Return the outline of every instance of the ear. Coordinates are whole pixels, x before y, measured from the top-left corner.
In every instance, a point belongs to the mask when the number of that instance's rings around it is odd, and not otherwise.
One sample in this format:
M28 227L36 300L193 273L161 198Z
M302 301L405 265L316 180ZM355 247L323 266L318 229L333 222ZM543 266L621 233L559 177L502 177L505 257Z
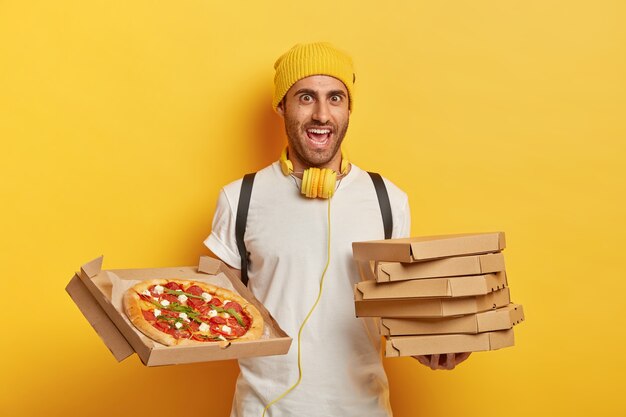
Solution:
M277 106L276 110L278 114L282 117L284 117L285 110L284 108L285 102L285 98L283 98L279 103Z

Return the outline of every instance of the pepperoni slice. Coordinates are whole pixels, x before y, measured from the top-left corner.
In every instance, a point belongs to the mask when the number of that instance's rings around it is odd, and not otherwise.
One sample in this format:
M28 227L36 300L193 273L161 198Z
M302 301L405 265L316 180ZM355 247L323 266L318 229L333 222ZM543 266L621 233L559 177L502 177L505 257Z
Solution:
M251 318L246 314L242 312L241 316L244 326L246 329L250 328L251 322Z
M233 301L230 301L224 305L224 308L227 309L232 309L238 312L238 313L242 313L243 311L243 310L242 306L238 303Z
M238 325L231 326L231 332L230 336L233 337L239 337L243 336L246 332L246 330L239 325L237 324Z
M187 330L175 330L173 334L172 334L176 339L185 338L187 338L186 339L191 337L191 333Z
M208 304L204 304L197 307L196 306L196 310L202 314L202 315L206 315L206 313L210 310L211 310L210 306Z
M162 295L161 296L161 300L166 300L170 302L171 303L179 303L177 296L170 294L164 294Z
M214 306L218 307L222 306L222 301L215 297L213 297L210 302L209 304L210 304Z
M143 310L142 311L142 312L144 319L150 322L157 320L154 314L153 311Z
M197 323L198 322L192 321L188 323L188 328L193 332L195 332L199 331L199 324Z
M170 331L170 327L168 323L164 321L157 321L152 325L158 329L162 331L167 333Z
M214 316L216 317L211 317L209 320L209 322L213 324L222 325L227 323L225 318L218 316Z
M214 325L211 325L210 329L213 334L222 335L228 338L231 337L232 337L232 329L230 334L222 331L222 325L212 324Z
M172 310L163 309L162 311L161 309L161 314L168 317L175 317L175 318L179 317L179 313L178 312L170 311Z
M246 333L246 329L240 325L236 319L232 317L228 319L227 320L227 324L231 329L231 336L239 337Z
M196 285L193 285L191 286L184 291L186 292L197 296L201 296L202 293L205 292L202 288Z
M182 290L182 286L179 284L175 282L169 282L163 286L171 290Z
M187 305L195 309L199 309L201 306L206 305L206 302L200 299L190 298L188 298L187 303Z
M205 335L201 334L193 334L191 337L192 340L200 341L202 342L206 342L213 341L213 339Z

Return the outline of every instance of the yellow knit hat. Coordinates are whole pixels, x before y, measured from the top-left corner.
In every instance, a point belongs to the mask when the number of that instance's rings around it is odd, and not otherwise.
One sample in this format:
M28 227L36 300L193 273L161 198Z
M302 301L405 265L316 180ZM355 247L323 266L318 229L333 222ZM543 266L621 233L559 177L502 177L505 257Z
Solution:
M346 86L349 96L349 109L353 109L353 89L355 78L352 60L348 55L325 42L306 44L297 44L281 56L274 64L275 72L274 82L275 90L272 104L275 110L291 86L301 79L314 75L327 75L339 79Z

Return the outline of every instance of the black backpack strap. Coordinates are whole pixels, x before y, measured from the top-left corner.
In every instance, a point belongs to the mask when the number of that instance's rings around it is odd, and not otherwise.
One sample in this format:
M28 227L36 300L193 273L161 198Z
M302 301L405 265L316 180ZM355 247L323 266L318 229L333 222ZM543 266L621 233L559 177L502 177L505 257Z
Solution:
M384 229L385 239L390 239L392 235L393 225L392 213L388 194L387 189L382 178L378 173L368 172L374 184L374 185L378 199L382 217Z
M241 260L241 279L244 285L248 285L248 253L245 245L244 238L246 227L248 212L254 180L256 173L251 173L244 176L240 192L238 205L237 209L235 231L237 245Z

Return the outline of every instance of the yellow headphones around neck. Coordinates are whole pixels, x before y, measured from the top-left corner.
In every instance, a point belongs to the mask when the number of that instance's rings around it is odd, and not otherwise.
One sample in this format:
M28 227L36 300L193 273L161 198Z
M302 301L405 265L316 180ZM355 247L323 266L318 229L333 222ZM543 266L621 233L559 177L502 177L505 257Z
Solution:
M312 167L305 169L302 178L301 193L309 198L328 198L332 197L335 191L335 187L337 178L337 172L328 168L323 168ZM284 148L279 159L282 171L284 175L288 176L294 173L292 162L287 157L287 148ZM349 162L342 151L341 171L341 175L347 174L349 170Z

